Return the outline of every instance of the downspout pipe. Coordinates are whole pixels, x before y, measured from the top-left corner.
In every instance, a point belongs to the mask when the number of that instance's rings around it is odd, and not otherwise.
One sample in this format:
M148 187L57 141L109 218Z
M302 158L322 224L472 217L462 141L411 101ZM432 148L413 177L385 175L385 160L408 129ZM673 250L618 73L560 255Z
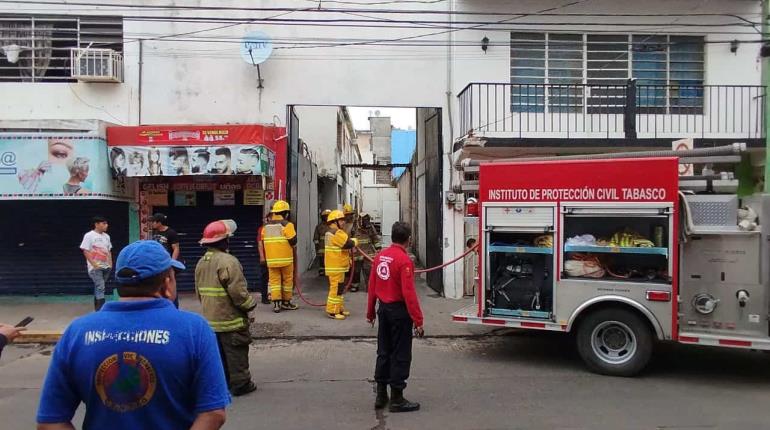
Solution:
M766 193L770 192L770 133L768 133L768 127L770 120L770 98L767 93L767 88L770 87L770 57L761 58L761 76L764 94L764 122L762 131L765 133L765 155L764 178L764 190ZM766 35L770 29L770 4L770 0L761 0L762 6L762 35Z
M143 39L139 39L138 54L139 57L138 68L138 125L142 125L142 103L143 81Z
M665 150L609 153L562 156L533 157L529 158L510 158L490 160L482 160L466 159L462 161L460 168L485 164L521 162L560 161L583 160L610 159L645 158L664 157L683 157L733 155L741 154L746 151L746 143L734 143L730 145L708 148L699 148L685 151Z

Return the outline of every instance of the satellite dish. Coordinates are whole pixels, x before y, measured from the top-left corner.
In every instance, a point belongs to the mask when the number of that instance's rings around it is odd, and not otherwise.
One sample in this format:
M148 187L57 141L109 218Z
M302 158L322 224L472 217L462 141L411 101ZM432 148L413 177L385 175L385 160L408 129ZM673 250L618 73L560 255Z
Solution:
M246 63L255 66L265 62L271 55L273 48L272 39L266 34L259 31L248 32L240 44L240 50L241 56Z

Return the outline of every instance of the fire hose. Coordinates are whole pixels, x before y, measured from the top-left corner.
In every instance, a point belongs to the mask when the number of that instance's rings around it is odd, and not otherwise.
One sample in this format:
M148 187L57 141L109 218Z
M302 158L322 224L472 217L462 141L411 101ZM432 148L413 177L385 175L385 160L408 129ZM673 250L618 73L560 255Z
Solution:
M478 249L478 243L468 249L466 252L445 263L430 268L415 270L415 273L426 273L444 268L457 262ZM297 275L295 266L295 285L299 298L308 305L316 307L323 307L327 305L325 304L314 303L305 298L301 290L300 279ZM351 287L355 269L355 260L351 258L351 264L349 273L350 275L346 283L342 294L347 293ZM371 263L375 260L356 246L354 249L365 259Z

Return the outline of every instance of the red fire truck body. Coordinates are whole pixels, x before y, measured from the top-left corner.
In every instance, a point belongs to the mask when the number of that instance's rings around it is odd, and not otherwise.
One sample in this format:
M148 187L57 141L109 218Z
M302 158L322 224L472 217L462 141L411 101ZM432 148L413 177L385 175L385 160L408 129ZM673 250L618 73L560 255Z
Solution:
M767 254L761 226L749 231L739 229L736 214L740 206L736 194L682 192L676 157L482 163L479 168L479 278L475 304L453 314L455 322L575 333L579 353L591 370L610 375L632 375L642 370L649 360L655 339L718 346L770 349L768 326L768 265L759 257ZM743 204L758 214L770 213L765 195L744 199Z

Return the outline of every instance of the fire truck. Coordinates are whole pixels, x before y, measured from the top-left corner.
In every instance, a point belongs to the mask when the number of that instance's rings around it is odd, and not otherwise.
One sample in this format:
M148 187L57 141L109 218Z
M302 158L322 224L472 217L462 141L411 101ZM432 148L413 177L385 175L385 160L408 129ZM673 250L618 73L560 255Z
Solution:
M485 161L463 160L462 169L478 173L479 246L478 277L475 303L452 314L454 322L573 333L579 354L591 371L613 376L632 376L645 369L657 340L731 348L770 350L769 300L770 272L770 223L761 222L770 215L770 195L758 194L738 198L738 180L729 172L714 172L712 167L738 163L745 145L736 144L726 147L694 149L687 152L667 151ZM680 169L694 166L702 171L696 176L680 176Z

